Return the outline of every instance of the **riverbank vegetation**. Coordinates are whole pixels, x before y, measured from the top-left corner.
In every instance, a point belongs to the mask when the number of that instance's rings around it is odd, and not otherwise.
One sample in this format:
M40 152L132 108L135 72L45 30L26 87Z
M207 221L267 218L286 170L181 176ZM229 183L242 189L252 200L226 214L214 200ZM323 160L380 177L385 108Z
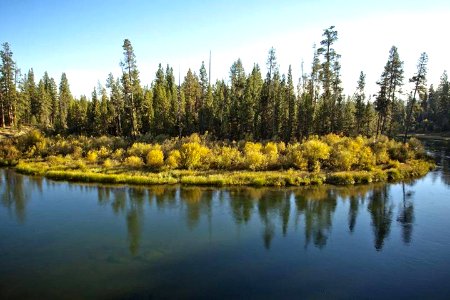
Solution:
M435 165L427 160L422 144L416 138L411 138L408 143L401 143L383 136L376 138L365 138L360 136L353 138L330 134L321 137L312 136L300 143L268 142L263 143L247 141L234 142L214 141L207 135L193 134L189 137L168 139L161 143L150 143L142 141L132 141L116 137L106 137L90 138L77 136L65 138L60 136L46 137L39 131L33 130L13 140L9 139L1 143L0 152L2 165L15 165L18 172L34 175L42 175L52 179L91 182L133 184L165 184L226 185L283 186L296 186L327 183L334 184L352 184L376 182L396 181L424 175Z

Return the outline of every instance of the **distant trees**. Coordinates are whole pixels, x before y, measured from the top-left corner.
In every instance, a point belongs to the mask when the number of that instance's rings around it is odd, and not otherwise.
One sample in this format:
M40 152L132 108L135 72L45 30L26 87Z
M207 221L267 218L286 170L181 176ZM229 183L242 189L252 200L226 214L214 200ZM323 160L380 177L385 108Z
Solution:
M237 59L230 68L229 82L222 80L211 83L203 61L197 73L189 69L181 82L176 81L172 67L159 65L153 83L149 86L142 86L133 48L129 40L125 39L122 46L123 55L120 65L123 73L117 78L109 73L105 87L98 85L88 100L85 96L73 98L67 76L63 73L58 85L46 72L41 80L36 80L33 68L21 77L12 56L12 51L7 43L2 44L0 72L0 126L13 126L19 124L31 124L40 126L56 133L93 135L111 135L135 138L144 135L149 138L160 136L185 136L194 133L208 133L218 139L240 140L245 139L291 141L299 141L317 134L367 135L382 134L393 135L403 132L406 138L409 131L450 131L450 89L447 73L443 74L437 87L426 88L427 54L421 53L416 74L411 78L412 92L407 97L400 92L403 84L403 64L394 45L390 50L388 60L377 84L379 89L373 100L365 95L366 77L362 71L357 82L356 92L351 96L345 96L342 90L340 56L335 48L339 33L331 26L323 31L320 47L314 46L311 71L301 74L296 90L291 65L286 74L280 74L275 48L269 49L267 60L267 72L264 77L256 63L250 73L246 73L241 60Z

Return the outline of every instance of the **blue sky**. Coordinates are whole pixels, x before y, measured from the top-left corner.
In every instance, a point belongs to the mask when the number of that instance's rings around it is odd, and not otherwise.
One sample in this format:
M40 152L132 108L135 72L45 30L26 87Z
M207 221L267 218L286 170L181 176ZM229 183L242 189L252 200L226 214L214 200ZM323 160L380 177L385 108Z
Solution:
M212 78L227 79L231 65L238 57L243 60L245 69L249 73L254 63L259 63L264 72L268 48L275 47L281 72L286 72L290 63L297 79L300 74L301 61L304 60L305 72L309 72L312 55L312 44L320 42L323 29L334 25L338 31L339 40L335 47L342 56L342 73L345 93L353 94L360 70L367 73L368 93L376 92L375 82L380 76L391 46L395 45L399 48L400 58L405 61L405 78L413 76L420 53L424 51L429 54L429 83L438 83L439 77L445 69L450 69L448 30L450 22L450 2L437 0L419 1L392 0L366 1L264 1L70 1L24 1L0 0L2 19L0 30L0 42L9 42L14 53L14 57L23 73L33 67L37 77L41 77L46 70L58 83L62 72L66 71L73 95L90 94L99 80L103 85L109 72L118 75L120 71L119 63L122 57L123 38L130 39L135 50L142 83L150 85L159 63L171 65L183 77L189 67L197 72L203 60L207 62L210 49L212 53Z

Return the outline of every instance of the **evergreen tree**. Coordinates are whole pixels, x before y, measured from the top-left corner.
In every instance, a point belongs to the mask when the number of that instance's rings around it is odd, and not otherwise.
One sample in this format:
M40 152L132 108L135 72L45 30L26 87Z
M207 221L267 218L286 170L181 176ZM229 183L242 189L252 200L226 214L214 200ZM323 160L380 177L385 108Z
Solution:
M156 73L156 78L153 87L153 104L155 120L154 127L155 133L156 135L163 134L167 133L167 128L168 130L170 124L169 120L169 116L170 104L167 94L168 90L165 76L164 71L160 63L158 69Z
M201 88L197 76L189 69L183 83L182 88L185 100L185 110L184 117L185 119L184 124L185 134L190 134L194 132L198 132L199 128L199 118L198 116L200 99L201 95Z
M291 140L295 135L295 129L297 128L296 123L296 96L295 96L291 65L289 65L286 90L285 94L286 96L286 101L288 105L288 111L286 121L287 119L287 124L285 125L286 131L284 140L287 142Z
M110 104L111 102L110 109L111 118L113 121L112 125L112 130L113 134L118 135L123 135L122 126L123 119L122 117L124 113L124 103L122 91L119 80L115 80L112 74L110 73L107 80L106 86L110 91Z
M419 95L419 98L423 99L426 94L426 76L427 70L428 56L424 51L420 57L417 66L417 72L409 81L414 84L413 97L412 95L411 101L408 105L408 111L406 117L406 123L404 135L404 143L407 139L408 132L411 126L413 114L416 104L416 96Z
M244 102L242 106L241 118L241 122L243 127L243 135L254 138L258 136L257 128L260 121L260 115L258 112L258 107L260 99L263 81L259 66L255 64L250 75L248 77L245 85L245 89Z
M244 69L242 63L240 59L234 62L230 70L230 106L231 104L230 110L233 112L230 116L230 127L231 139L239 139L244 137L244 134L249 132L249 128L248 128L243 124L248 117L245 115L248 111L244 108L245 102L245 91L246 77Z
M124 102L124 111L127 116L125 123L124 134L127 136L136 137L139 133L137 115L136 102L138 102L139 92L140 85L139 74L136 64L136 60L135 56L131 42L127 39L124 40L123 48L124 52L123 51L124 58L120 64L122 68L122 83Z
M58 120L59 122L59 126L61 130L65 130L67 127L67 116L69 105L73 99L70 89L67 77L65 73L62 73L60 82L59 87L59 116Z
M354 114L356 131L356 135L358 135L362 133L364 125L364 123L363 123L366 110L365 97L365 79L366 75L361 71L357 84L357 90L355 96L355 110Z
M8 43L2 43L2 49L0 52L1 61L0 68L0 126L4 127L7 126L14 126L16 123L16 106L17 102L16 79L16 64L13 60L13 54Z
M377 130L377 135L380 133L385 133L389 122L389 130L388 134L391 136L393 124L393 108L398 94L403 83L403 63L399 57L397 48L393 45L389 53L388 61L385 66L380 79L377 84L381 87L376 99L376 109L378 113Z

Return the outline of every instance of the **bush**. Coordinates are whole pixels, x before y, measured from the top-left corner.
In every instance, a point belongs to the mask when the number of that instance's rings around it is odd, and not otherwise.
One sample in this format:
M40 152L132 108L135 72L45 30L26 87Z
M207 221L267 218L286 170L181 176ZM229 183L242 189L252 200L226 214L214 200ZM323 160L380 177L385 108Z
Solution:
M111 157L116 160L120 160L119 161L123 159L125 153L124 149L120 148L118 149L117 149L113 152Z
M103 167L108 169L111 168L115 167L118 163L118 162L109 158L105 159L103 163Z
M180 151L176 150L172 150L166 159L165 163L167 167L171 169L175 169L179 167L180 166L181 156Z
M83 149L79 146L75 146L73 149L72 155L71 155L73 159L78 159L82 158L83 153Z
M164 162L164 156L163 152L159 149L153 149L149 151L146 158L147 160L147 165L152 168L154 169L158 169L163 166Z
M141 143L133 143L132 145L127 151L128 156L136 156L142 158L142 159L146 157L148 153L153 147L151 144Z
M308 171L320 172L321 162L329 158L330 154L330 147L325 143L316 139L310 139L301 145L302 154L306 159L308 163Z
M231 170L239 168L242 160L242 156L240 151L237 149L232 147L226 146L219 148L217 155L215 159L216 164L219 169Z
M92 150L88 151L88 152L86 156L87 161L91 163L95 163L97 161L98 155L97 151L93 150Z
M124 161L124 165L131 168L139 168L143 166L144 165L143 161L140 157L136 156L128 156Z
M103 147L102 145L98 151L98 155L101 159L105 159L109 157L111 155L111 151L104 146Z
M196 169L202 167L202 163L206 162L205 158L208 154L210 150L207 147L203 146L197 142L189 142L182 145L180 150L181 158L181 164L184 168L189 169ZM205 164L203 167L207 167Z
M245 159L245 163L248 168L252 170L259 170L263 169L267 166L267 162L266 158L262 152L261 153L262 147L263 146L259 143L247 142L244 147Z
M20 151L14 146L11 140L7 139L4 140L0 142L0 166L3 165L13 165L17 164L19 159L21 155Z
M267 161L268 164L273 166L277 164L278 158L278 149L276 144L272 142L268 142L264 147L262 151L265 154Z

